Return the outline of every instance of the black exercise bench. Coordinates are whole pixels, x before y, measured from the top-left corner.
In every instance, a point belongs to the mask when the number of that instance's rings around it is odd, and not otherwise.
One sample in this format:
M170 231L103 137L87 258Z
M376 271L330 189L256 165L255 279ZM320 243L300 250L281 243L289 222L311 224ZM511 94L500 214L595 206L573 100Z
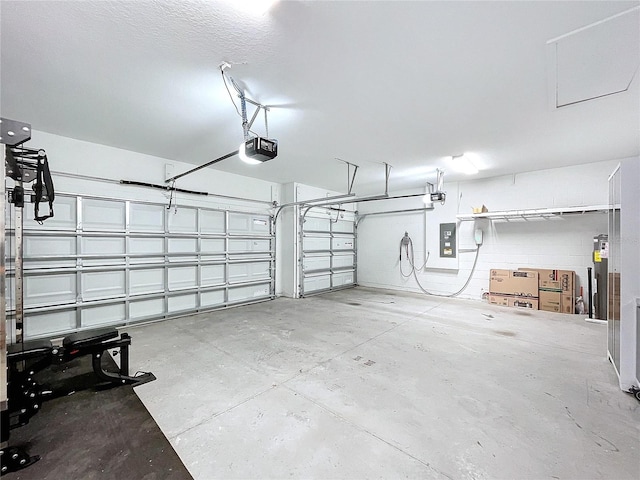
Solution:
M54 345L50 340L34 340L8 346L7 351L8 375L8 396L11 415L17 422L12 422L12 428L25 424L39 409L42 401L53 392L41 390L33 378L35 374L51 365L65 363L85 355L91 355L93 371L100 380L116 385L128 384L134 386L140 385L157 379L152 373L146 372L133 376L129 375L129 348L132 338L126 333L119 334L115 328L103 328L95 330L85 331L72 334L64 338L61 346ZM119 347L120 366L117 372L106 371L102 364L102 358L105 352Z

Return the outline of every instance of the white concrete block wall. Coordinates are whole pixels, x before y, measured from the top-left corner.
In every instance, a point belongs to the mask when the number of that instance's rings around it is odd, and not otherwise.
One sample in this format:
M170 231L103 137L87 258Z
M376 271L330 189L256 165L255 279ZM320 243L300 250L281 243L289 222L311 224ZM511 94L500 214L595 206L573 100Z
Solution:
M593 205L604 205L608 203L608 177L619 161L607 161L597 163L448 184L445 174L445 191L457 192L455 196L448 195L446 209L436 203L434 210L426 213L411 213L365 217L358 225L358 283L362 285L420 292L419 288L414 278L404 278L399 271L399 243L406 230L414 243L416 265L421 266L425 258L425 229L439 229L439 223L456 222L455 213L468 214L473 206L486 205L489 211ZM458 248L474 249L473 232L475 227L483 228L484 237L475 272L467 288L459 297L479 300L489 287L489 269L494 268L516 269L522 267L567 269L576 271L578 287L583 285L587 291L587 267L592 265L593 236L607 231L607 215L601 214L570 215L552 219L478 220L458 223ZM475 252L459 253L459 267L457 271L434 269L426 268L417 272L417 277L425 289L437 294L450 294L462 287L471 271ZM418 197L413 199L363 203L358 206L359 213L424 206ZM403 258L402 265L406 274L409 270L408 263ZM440 254L437 250L429 252L431 256Z

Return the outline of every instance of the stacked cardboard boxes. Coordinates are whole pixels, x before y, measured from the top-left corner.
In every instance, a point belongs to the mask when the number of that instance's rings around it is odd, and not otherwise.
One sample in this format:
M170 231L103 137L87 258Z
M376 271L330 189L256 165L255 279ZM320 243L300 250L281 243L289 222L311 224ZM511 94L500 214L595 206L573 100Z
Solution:
M537 269L519 269L525 271L537 272L539 276L539 310L571 314L575 312L575 272L567 270Z
M492 269L490 272L490 286L489 301L491 304L508 306L518 308L525 308L537 310L539 306L538 297L538 288L539 276L537 272L527 271L518 271L499 269Z

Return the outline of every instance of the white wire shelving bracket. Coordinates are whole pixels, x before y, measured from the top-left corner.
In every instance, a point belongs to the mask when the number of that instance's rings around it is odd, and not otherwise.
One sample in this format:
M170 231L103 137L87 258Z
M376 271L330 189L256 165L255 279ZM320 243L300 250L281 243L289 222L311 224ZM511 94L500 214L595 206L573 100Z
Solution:
M455 217L460 221L472 221L478 219L503 220L537 218L553 218L566 215L584 214L591 213L606 213L612 208L608 205L590 205L588 206L562 207L554 208L535 209L513 210L480 213L474 214L459 214Z

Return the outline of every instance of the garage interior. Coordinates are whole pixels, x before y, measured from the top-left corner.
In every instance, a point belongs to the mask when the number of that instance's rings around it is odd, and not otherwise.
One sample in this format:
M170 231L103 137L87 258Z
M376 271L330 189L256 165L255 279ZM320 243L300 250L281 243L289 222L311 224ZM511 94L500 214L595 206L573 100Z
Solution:
M1 348L2 472L7 479L104 478L638 478L640 466L640 100L640 2L425 2L21 1L0 2L1 130L5 150L3 204ZM88 384L65 384L72 376Z

